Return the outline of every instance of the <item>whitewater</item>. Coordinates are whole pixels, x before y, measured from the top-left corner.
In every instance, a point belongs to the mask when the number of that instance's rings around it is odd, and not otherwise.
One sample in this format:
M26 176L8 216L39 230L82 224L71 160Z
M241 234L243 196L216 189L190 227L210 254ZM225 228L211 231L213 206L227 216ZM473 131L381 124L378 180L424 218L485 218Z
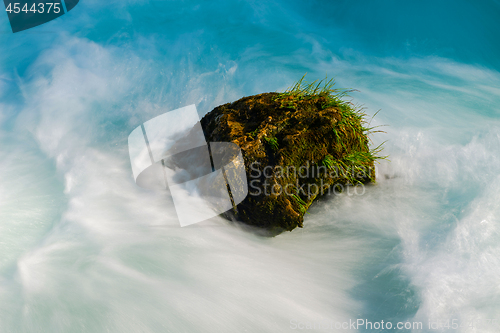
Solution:
M500 3L493 1L474 6L465 1L434 5L432 12L424 9L433 2L422 2L422 8L390 1L375 7L371 2L326 2L272 1L265 4L249 1L88 1L82 1L71 12L42 26L13 35L5 14L0 19L0 310L0 332L332 332L498 332L500 326L500 48L495 23L500 13ZM170 194L142 189L134 183L126 141L132 129L162 113L195 103L200 117L217 106L253 94L286 89L306 73L309 80L335 77L338 88L353 88L352 102L363 106L373 125L385 132L371 135L374 147L385 141L383 154L390 156L377 165L377 184L366 187L364 194L330 196L314 203L305 217L304 228L267 238L220 217L181 229ZM341 325L358 320L394 323L392 328ZM404 328L405 323L422 323L422 327Z

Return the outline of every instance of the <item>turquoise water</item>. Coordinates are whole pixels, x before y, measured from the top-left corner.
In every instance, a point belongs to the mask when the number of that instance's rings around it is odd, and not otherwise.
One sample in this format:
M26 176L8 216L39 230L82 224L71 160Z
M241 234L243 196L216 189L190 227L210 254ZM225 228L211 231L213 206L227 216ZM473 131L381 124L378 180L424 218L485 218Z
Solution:
M498 332L500 325L500 197L500 47L497 24L500 13L499 1L458 1L406 3L398 1L373 2L225 1L81 1L71 12L42 26L12 35L6 14L0 16L0 295L0 332L278 332L301 331L297 323L358 320L423 323L422 329L339 329L344 331L441 332ZM364 195L331 197L313 205L302 229L265 239L220 219L180 229L169 194L144 191L133 183L126 138L135 127L161 113L195 103L201 116L220 104L251 94L285 89L307 72L310 80L334 76L339 87L354 88L353 101L364 105L370 117L380 109L371 124L388 126L372 137L374 146L388 139L384 152L391 158L378 164L378 184L367 188ZM456 330L444 326L454 320L461 325ZM307 331L336 331L330 328L317 327ZM439 320L442 326L428 326Z

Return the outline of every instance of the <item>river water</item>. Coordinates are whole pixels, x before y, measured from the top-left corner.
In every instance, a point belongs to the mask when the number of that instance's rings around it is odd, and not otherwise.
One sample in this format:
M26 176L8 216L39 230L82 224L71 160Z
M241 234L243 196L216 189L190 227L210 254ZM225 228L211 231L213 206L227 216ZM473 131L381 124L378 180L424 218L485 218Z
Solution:
M498 34L499 2L423 1L418 3L358 1L268 1L108 1L82 0L71 12L42 26L12 34L6 15L0 15L0 253L0 332L263 332L319 331L380 332L498 332L500 325L500 50ZM305 218L304 227L269 239L219 218L180 229L170 194L143 190L133 183L126 138L135 127L161 113L195 103L200 117L218 105L252 94L286 89L306 73L309 80L335 77L338 87L358 89L351 96L372 117L380 108L371 125L388 125L371 137L375 146L387 139L383 153L390 157L377 165L378 184L366 187L364 194L331 196L314 204Z

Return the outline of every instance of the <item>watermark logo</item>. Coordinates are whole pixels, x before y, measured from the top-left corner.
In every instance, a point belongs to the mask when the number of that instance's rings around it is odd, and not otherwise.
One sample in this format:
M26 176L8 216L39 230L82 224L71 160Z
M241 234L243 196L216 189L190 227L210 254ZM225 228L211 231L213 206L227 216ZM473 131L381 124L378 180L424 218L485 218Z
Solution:
M32 28L48 22L57 18L65 14L74 8L78 4L79 0L3 0L13 33L18 32Z
M206 142L195 105L192 105L165 113L146 122L132 131L128 138L129 153L134 179L137 185L150 189L162 189L169 188L181 227L198 223L228 211L244 200L248 193L247 181L244 163L240 148L235 144L227 142Z
M318 166L311 161L307 161L299 167L291 165L284 166L278 165L267 165L262 167L260 162L257 161L250 163L249 182L250 189L249 196L275 196L286 195L297 199L304 198L308 200L312 197L327 195L340 195L345 193L349 196L357 195L358 196L364 195L366 190L363 181L367 181L376 171L374 167L361 165L329 166L322 165Z

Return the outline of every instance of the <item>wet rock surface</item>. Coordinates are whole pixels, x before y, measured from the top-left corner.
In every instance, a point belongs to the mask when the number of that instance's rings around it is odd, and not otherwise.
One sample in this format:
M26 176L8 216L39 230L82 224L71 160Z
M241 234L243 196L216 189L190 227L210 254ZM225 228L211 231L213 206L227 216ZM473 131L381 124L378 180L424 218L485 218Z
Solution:
M201 123L207 142L233 142L241 148L245 166L249 195L229 213L231 217L253 226L264 228L273 232L290 231L297 227L302 227L305 213L316 198L328 193L338 193L348 185L362 184L374 181L374 152L369 149L367 134L368 129L364 127L364 114L350 103L328 91L311 92L265 93L243 98L237 101L219 106L204 116Z

